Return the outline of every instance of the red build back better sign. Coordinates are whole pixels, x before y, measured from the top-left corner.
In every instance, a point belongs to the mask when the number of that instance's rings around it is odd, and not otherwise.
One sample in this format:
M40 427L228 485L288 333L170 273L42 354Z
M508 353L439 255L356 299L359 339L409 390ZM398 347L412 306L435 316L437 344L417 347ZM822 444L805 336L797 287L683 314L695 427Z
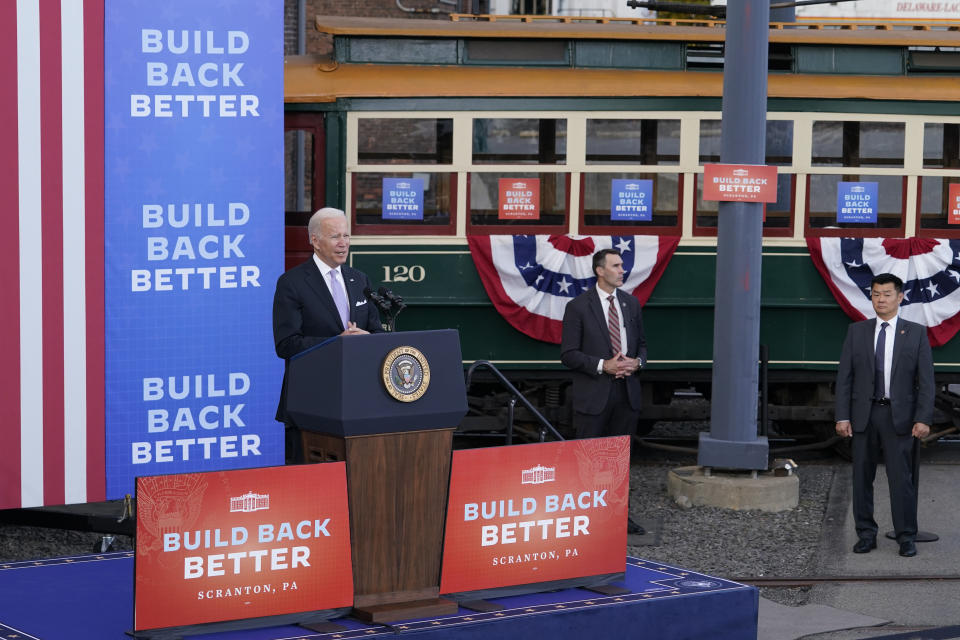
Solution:
M441 593L454 593L620 572L625 570L626 523L629 492L629 437L617 437L455 451L453 455L440 589Z
M777 166L752 165L707 164L704 166L703 185L703 200L710 201L773 202L777 202Z
M498 182L499 188L499 211L498 220L539 220L540 215L539 188L539 178L500 178Z
M960 183L950 183L948 191L948 224L960 224Z
M353 589L345 463L334 463L144 477L137 478L137 531L135 565L135 631L352 606Z

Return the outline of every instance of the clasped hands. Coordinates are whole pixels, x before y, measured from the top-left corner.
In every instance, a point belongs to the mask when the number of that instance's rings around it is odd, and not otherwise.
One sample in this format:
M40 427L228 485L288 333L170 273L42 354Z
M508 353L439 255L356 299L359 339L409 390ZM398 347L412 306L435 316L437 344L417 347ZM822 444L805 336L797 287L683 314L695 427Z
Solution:
M640 362L638 359L626 357L622 353L618 353L609 359L603 361L603 372L607 374L615 376L617 378L623 378L632 374L638 370L640 366Z
M924 423L918 422L913 424L912 432L912 436L921 439L926 437L930 432L930 427ZM836 433L843 437L852 437L852 426L850 421L838 421L836 424Z
M359 335L368 334L369 332L363 329L358 328L355 322L350 321L348 324L347 329L343 331L340 335Z

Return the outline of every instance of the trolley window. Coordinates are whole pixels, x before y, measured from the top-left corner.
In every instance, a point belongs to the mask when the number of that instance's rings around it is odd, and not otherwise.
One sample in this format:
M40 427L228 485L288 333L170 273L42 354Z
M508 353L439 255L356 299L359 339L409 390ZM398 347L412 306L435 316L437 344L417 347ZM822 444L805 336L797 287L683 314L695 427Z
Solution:
M584 173L581 177L581 230L585 233L623 233L626 227L638 233L654 234L658 233L679 235L682 206L683 176L678 173ZM614 190L615 185L624 189L637 189L638 184L641 188L636 192L643 194L636 198L620 197ZM638 220L630 217L647 217L651 220ZM653 193L645 193L648 184Z
M567 128L565 119L539 118L473 118L472 152L474 164L545 164L554 165L566 163Z
M904 167L905 124L901 122L843 121L814 121L812 131L812 166L865 167Z
M960 209L957 205L956 199L960 194L960 176L923 176L918 178L918 204L917 223L915 231L917 236L922 236L942 238L955 238L960 237ZM950 198L952 189L954 198Z
M448 118L359 118L357 122L358 139L357 143L359 164L374 164L378 165L391 164L452 164L453 120Z
M895 175L872 175L812 174L807 177L807 203L806 230L808 235L819 236L865 236L902 237L904 233L904 215L906 207L906 177ZM841 182L877 182L877 221L873 223L838 222L838 193Z
M938 169L960 168L960 123L924 123L923 167Z
M285 177L286 181L285 200L286 224L293 226L306 224L315 209L314 186L314 132L310 130L288 130L284 133L285 159Z
M652 165L678 165L680 150L680 120L636 119L587 119L586 124L586 164L629 164Z
M284 136L285 152L285 264L288 269L303 261L313 253L306 232L306 226L313 212L323 206L326 194L324 181L325 161L325 134L322 115L314 113L288 113L285 117L285 132Z
M763 209L763 237L789 237L793 235L795 203L795 192L796 176L792 174L777 174L777 191L778 201L771 203L766 203ZM715 201L704 201L703 196L703 174L697 174L695 178L696 199L694 203L694 217L693 234L700 236L713 236L717 235L719 203Z
M376 234L422 234L451 235L455 234L457 173L401 173L355 172L350 174L351 181L353 234L371 233ZM404 216L401 212L409 212L417 199L422 201L422 219ZM385 194L385 190L400 189L402 193L409 194L403 203L393 203L389 193Z
M793 121L781 120L766 120L766 146L765 161L766 165L788 166L792 165L793 157ZM721 162L721 120L700 120L699 159L700 164Z
M467 233L566 233L568 229L569 193L569 174L561 173L515 172L508 173L489 172L473 172L468 174L467 197Z

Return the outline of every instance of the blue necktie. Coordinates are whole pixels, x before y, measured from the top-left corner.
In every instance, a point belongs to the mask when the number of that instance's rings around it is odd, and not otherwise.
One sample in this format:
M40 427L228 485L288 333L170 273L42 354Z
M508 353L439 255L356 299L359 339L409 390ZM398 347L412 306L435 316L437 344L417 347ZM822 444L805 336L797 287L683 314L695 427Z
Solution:
M886 334L886 329L890 324L886 322L882 322L876 343L875 364L874 398L886 398L884 374L884 366Z
M349 307L342 287L339 285L336 270L330 270L330 285L331 293L339 314L344 329L347 329L349 321Z

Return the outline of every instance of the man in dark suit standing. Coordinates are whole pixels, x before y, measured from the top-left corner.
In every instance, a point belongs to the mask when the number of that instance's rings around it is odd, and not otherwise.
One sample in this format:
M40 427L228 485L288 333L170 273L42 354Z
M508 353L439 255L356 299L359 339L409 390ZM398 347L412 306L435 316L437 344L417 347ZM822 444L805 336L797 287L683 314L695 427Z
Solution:
M853 438L853 510L858 539L853 549L854 553L866 553L875 548L878 527L873 517L873 489L876 467L882 455L888 478L892 518L901 556L911 557L916 555L915 539L917 531L917 479L914 473L918 439L928 436L933 417L934 395L934 374L932 354L925 327L898 317L899 306L903 299L903 282L893 274L879 274L871 281L871 299L877 318L851 324L844 342L838 369L836 389L836 430L839 435Z
M635 431L641 405L640 382L634 375L646 360L646 346L639 301L633 296L619 290L624 278L623 262L619 253L612 249L602 249L593 255L593 271L597 278L596 286L582 293L566 305L562 326L561 362L573 371L573 402L575 427L579 438L615 435L632 435Z
M289 367L289 358L332 337L339 335L360 335L381 331L380 317L374 304L368 302L363 291L369 287L368 278L364 273L346 265L351 237L344 211L333 208L322 208L313 214L308 224L309 239L315 253L310 259L281 275L277 282L273 307L273 328L276 354L287 361L276 419L287 424L287 460L302 462L302 446L300 432L286 414L287 371Z
M562 325L561 362L572 371L574 420L577 436L583 438L635 434L641 404L640 382L634 375L646 361L646 345L639 301L633 296L619 290L624 278L623 259L615 249L602 249L594 254L592 263L597 286L586 290L566 305ZM645 530L628 516L628 534L644 535Z

